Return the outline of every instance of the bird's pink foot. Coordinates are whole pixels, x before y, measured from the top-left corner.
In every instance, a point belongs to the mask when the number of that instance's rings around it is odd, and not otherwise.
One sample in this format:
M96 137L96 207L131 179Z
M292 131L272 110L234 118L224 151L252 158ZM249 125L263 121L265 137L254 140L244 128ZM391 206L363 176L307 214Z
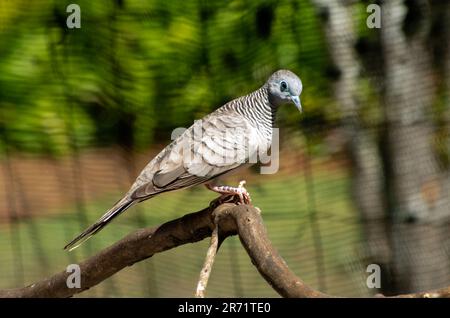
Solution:
M239 183L238 187L224 186L213 186L209 184L206 184L206 187L212 191L222 194L218 199L219 204L227 202L231 202L234 201L235 197L238 197L238 204L251 204L251 198L249 193L244 186L246 182L245 179Z

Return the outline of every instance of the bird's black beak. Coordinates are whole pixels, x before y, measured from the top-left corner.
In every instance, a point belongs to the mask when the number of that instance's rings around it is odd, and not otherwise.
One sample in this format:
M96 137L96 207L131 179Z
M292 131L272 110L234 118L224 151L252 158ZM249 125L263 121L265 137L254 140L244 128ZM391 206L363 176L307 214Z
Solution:
M295 95L291 96L292 103L293 102L300 112L302 112L302 107L301 102L299 96L296 96Z

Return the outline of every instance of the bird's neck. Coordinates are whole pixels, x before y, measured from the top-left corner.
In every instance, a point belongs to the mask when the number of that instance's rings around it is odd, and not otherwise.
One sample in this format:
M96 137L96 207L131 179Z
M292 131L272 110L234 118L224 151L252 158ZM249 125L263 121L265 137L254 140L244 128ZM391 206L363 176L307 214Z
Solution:
M242 97L243 100L241 104L240 110L241 114L245 116L249 121L257 127L263 129L272 129L274 125L276 114L277 108L270 103L268 89L267 84L257 90L247 95Z

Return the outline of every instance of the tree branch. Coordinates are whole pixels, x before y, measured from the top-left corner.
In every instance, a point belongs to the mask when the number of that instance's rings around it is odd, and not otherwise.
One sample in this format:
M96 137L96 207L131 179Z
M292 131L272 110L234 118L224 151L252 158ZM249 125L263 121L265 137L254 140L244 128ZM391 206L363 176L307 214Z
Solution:
M0 291L0 297L69 297L92 287L126 267L150 257L157 253L188 243L196 242L210 236L215 226L214 221L216 217L219 222L219 235L221 239L231 235L238 234L243 245L257 269L267 282L283 297L332 297L309 287L289 269L287 265L274 248L268 238L259 210L251 206L226 203L215 208L209 207L195 213L189 214L155 228L138 230L130 234L114 244L79 264L81 272L81 288L68 288L66 284L67 277L71 274L64 271L26 287ZM450 286L441 290L396 296L399 297L450 297Z

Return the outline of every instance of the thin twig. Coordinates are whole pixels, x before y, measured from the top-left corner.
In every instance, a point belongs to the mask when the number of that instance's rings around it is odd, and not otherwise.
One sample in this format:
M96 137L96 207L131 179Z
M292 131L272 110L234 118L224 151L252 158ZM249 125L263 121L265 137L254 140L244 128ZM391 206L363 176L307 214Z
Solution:
M210 243L202 269L200 273L199 279L196 290L195 297L200 298L205 298L205 292L210 275L215 258L216 254L217 254L219 238L218 239L219 233L219 224L217 216L214 221L215 226L211 235L211 239Z

